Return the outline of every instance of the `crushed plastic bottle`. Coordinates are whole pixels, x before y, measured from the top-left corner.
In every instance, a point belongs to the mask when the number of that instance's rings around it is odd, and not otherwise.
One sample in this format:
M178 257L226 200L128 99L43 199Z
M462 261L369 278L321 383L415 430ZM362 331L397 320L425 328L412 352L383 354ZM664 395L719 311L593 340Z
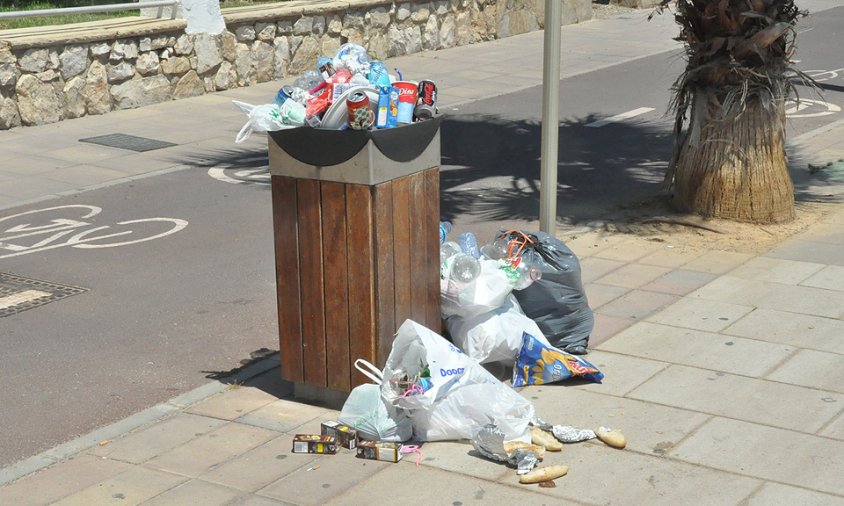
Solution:
M315 70L306 70L295 81L293 86L305 90L311 90L320 84L324 81L320 73Z
M458 242L462 250L465 254L469 255L476 259L479 259L481 254L478 245L476 237L472 232L467 232L459 235Z

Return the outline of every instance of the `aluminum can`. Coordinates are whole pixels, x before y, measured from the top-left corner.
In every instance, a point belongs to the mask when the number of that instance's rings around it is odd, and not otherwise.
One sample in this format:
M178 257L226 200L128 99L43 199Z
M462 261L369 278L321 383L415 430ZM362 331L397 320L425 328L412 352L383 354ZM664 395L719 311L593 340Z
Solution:
M276 105L280 106L288 99L292 98L293 92L293 86L286 85L281 87L278 91L275 101Z
M418 95L420 103L432 107L436 107L437 97L437 88L434 82L429 80L421 80L418 85Z
M353 129L364 130L372 127L373 119L373 114L369 107L370 103L369 99L366 93L362 91L355 91L350 93L346 101L347 105L349 126Z
M431 119L434 117L436 110L434 106L428 105L423 103L419 103L414 110L414 116L418 121L422 121Z

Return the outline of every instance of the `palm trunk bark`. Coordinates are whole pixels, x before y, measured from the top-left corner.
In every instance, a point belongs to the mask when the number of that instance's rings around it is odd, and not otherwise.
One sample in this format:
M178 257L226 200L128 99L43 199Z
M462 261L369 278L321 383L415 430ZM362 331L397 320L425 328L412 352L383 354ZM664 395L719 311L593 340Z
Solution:
M689 130L678 154L674 176L674 203L680 210L710 217L757 223L780 223L794 219L794 189L788 170L784 141L784 105L781 100L767 110L758 99L753 98L746 101L746 110L732 121L718 122L716 112L692 105ZM694 95L694 101L708 100L704 91Z

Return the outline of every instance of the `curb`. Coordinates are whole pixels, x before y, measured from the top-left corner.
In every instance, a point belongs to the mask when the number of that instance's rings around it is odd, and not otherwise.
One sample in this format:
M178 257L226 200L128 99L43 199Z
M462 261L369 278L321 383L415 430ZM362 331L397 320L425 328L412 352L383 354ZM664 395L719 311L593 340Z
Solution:
M279 354L276 353L249 364L225 379L227 383L216 381L208 383L123 419L23 460L4 468L0 469L0 487L43 469L98 445L103 440L115 439L120 436L173 415L205 399L228 390L231 383L240 383L276 368L280 367Z

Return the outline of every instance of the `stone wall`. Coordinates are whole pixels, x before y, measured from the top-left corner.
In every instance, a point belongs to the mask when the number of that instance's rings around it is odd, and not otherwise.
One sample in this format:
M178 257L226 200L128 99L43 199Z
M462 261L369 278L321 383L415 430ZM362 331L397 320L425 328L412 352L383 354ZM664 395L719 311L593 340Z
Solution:
M145 20L136 25L110 30L106 29L70 31L62 38L31 33L0 34L0 129L43 124L178 99L283 78L313 67L318 55L333 55L345 41L363 45L377 59L485 41L540 29L544 26L544 0L415 0L397 3L390 0L312 1L313 0L223 11L227 29L218 35L185 33L184 22ZM592 18L590 0L564 0L564 25Z

